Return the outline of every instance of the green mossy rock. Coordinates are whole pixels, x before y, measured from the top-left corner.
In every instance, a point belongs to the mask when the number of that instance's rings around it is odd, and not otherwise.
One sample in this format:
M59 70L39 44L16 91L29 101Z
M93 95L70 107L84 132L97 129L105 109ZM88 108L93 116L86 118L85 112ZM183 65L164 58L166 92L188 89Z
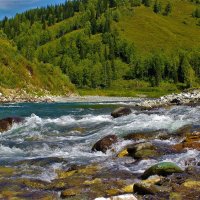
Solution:
M155 165L154 165L145 171L142 176L142 179L145 179L152 175L157 175L155 174L165 176L169 175L173 173L181 173L184 171L181 168L174 163L170 162L161 162L163 163L159 163Z

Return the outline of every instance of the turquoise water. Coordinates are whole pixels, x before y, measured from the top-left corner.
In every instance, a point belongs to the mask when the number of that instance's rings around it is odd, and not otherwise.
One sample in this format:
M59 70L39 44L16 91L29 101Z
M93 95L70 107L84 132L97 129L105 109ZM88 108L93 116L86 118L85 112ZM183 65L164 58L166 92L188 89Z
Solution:
M121 148L131 142L121 139L113 148L117 151L109 151L105 154L91 151L92 146L101 138L110 134L117 134L120 138L129 133L160 130L162 131L173 132L184 125L191 124L197 127L200 123L200 107L192 107L184 106L174 107L170 109L159 109L152 111L140 111L132 109L133 113L130 115L115 119L110 116L111 111L120 105L130 103L128 102L109 102L97 103L36 103L8 104L0 106L0 118L12 116L18 116L26 118L23 123L14 125L11 130L5 132L0 135L0 166L11 166L19 169L18 177L32 177L44 180L52 180L56 176L54 169L67 168L73 164L88 164L94 162L100 162L109 167L110 165L124 168L127 170L142 172L147 166L157 162L156 160L141 161L136 166L130 166L125 163L116 160L108 161L110 157L113 157ZM162 156L159 161L163 161L170 160L176 162L183 167L186 159L193 157L198 160L200 155L198 151L193 150L189 150L183 154ZM165 143L176 143L172 140L169 140Z

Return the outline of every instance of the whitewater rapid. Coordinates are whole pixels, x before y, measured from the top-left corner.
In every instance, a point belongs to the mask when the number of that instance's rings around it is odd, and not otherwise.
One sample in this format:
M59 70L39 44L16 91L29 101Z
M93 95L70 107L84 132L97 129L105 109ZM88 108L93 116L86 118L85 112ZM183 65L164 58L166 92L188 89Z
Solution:
M195 166L200 160L200 156L199 151L193 150L188 150L181 154L173 154L161 156L157 159L143 160L132 166L133 158L128 158L122 161L120 159L107 161L111 157L116 156L116 152L120 151L123 147L131 142L123 140L122 137L130 133L144 132L151 131L156 131L160 130L172 133L185 125L191 125L198 126L200 123L200 107L176 106L169 109L160 108L153 111L140 111L132 109L132 114L130 115L115 119L110 116L112 109L119 104L114 102L105 104L101 103L79 104L62 103L48 104L22 104L2 106L0 109L5 112L7 116L15 114L25 117L25 121L20 124L16 124L7 132L1 133L0 138L0 165L5 166L13 166L21 169L18 176L30 176L28 172L37 169L36 175L41 179L50 180L56 176L55 171L57 169L66 167L70 164L88 164L94 162L99 162L104 163L108 167L116 167L131 171L134 173L142 173L146 167L161 161L172 161L179 164L183 168L187 167L187 160L192 158ZM105 136L111 134L115 134L121 138L119 142L113 146L116 151L109 151L105 154L101 152L92 152L91 148L97 141ZM51 158L60 158L60 160L56 160L49 163L47 161L43 166L37 165L37 161L31 164L27 161L39 159L48 159ZM178 141L171 140L167 140L163 142L170 144L174 144Z

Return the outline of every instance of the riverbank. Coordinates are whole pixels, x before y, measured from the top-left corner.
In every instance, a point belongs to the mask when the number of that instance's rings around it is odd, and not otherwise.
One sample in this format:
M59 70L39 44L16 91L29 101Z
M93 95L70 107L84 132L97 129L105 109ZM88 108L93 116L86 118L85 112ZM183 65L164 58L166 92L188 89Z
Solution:
M43 96L31 95L24 92L24 93L17 94L19 93L12 93L8 95L4 95L0 92L0 103L16 103L33 102L37 103L42 102L76 102L126 102L129 106L145 108L149 109L159 107L164 107L172 105L192 105L199 104L200 102L200 89L192 89L194 90L185 91L181 93L176 93L178 94L173 93L168 95L162 96L159 98L148 98L144 95L139 95L135 97L110 96L92 95L81 96L76 94L76 95L72 94L67 96L55 96L47 95ZM138 102L140 103L135 103Z
M62 103L69 102L110 102L129 102L137 100L139 100L142 98L128 97L117 97L99 96L81 96L77 95L65 96L49 96L51 95L45 96L36 96L25 94L27 95L5 96L1 95L0 98L0 103L29 103L27 102L35 103L48 102L46 103L58 102Z

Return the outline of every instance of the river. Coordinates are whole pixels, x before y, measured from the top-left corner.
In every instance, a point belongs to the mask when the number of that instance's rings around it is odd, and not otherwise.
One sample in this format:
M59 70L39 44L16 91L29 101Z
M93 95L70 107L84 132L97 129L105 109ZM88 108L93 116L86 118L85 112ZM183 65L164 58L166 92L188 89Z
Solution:
M111 101L109 102L53 103L33 103L5 104L0 106L0 118L12 116L17 116L24 117L25 121L19 124L15 124L10 130L5 132L0 135L0 166L14 168L18 172L8 178L16 179L27 178L31 178L49 182L57 178L56 170L67 169L71 166L76 165L88 165L92 163L101 163L105 168L114 170L115 169L129 172L131 174L142 173L148 167L160 161L170 161L174 162L184 169L187 167L187 160L191 159L195 160L194 165L200 161L200 152L196 150L188 150L182 153L166 154L157 158L140 161L133 164L132 158L123 159L112 159L122 148L132 141L122 139L123 136L132 133L156 131L171 133L186 125L200 126L200 107L179 106L175 106L168 108L161 108L149 111L143 111L132 109L132 114L114 119L110 114L114 108L134 102L127 102ZM105 154L101 152L92 152L91 148L98 140L110 134L116 134L120 139L118 143L114 145L112 149ZM176 139L161 140L155 138L153 142L163 145L175 144L181 142Z

